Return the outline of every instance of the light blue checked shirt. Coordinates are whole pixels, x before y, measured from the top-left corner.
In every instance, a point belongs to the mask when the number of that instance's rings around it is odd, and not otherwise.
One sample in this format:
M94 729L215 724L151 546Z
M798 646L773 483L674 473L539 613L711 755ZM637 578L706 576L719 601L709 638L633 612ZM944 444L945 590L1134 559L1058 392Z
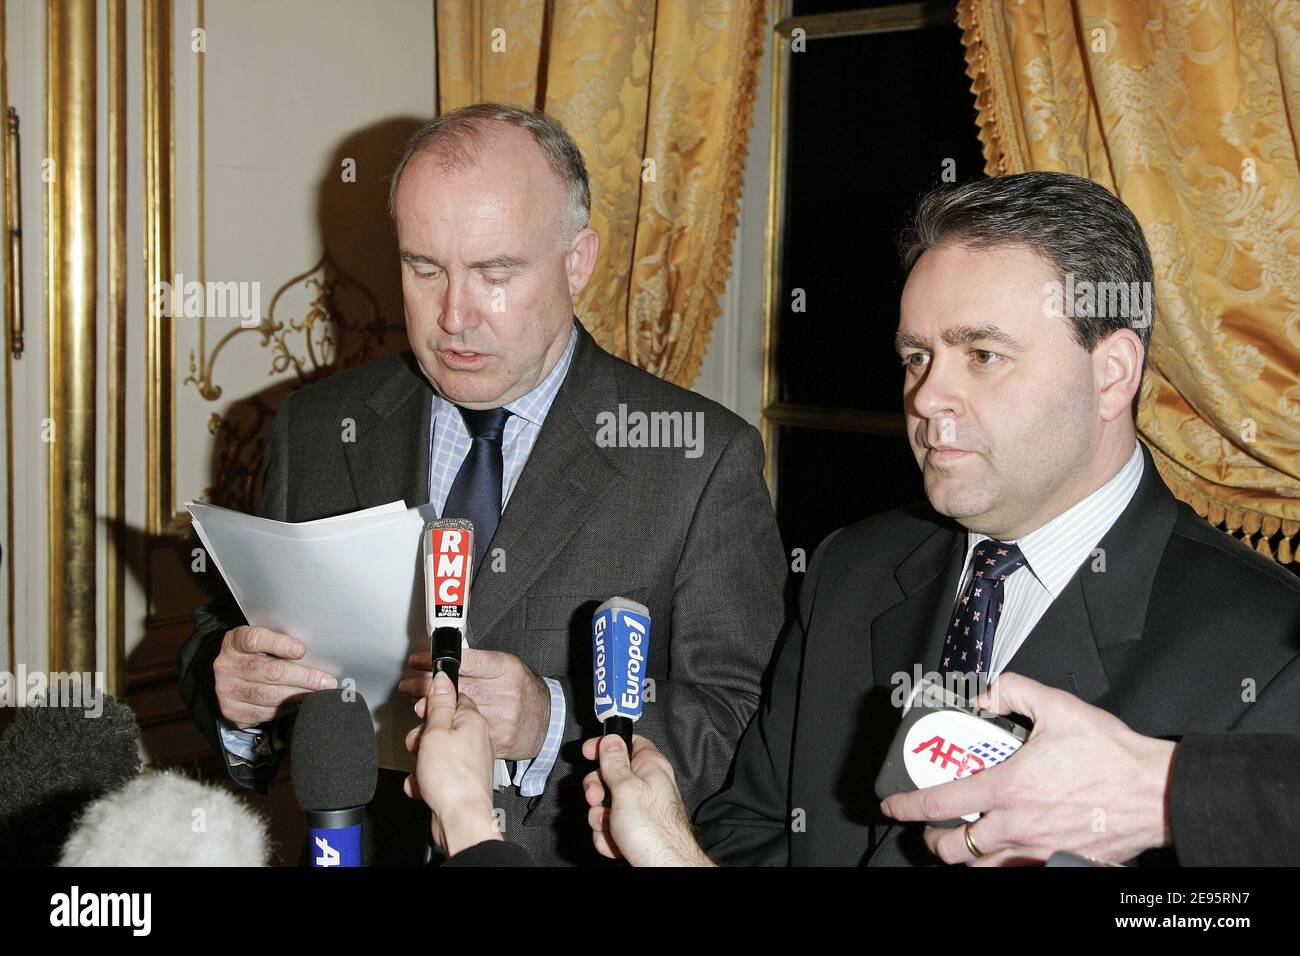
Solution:
M506 423L503 438L503 473L502 506L503 511L534 446L548 412L568 372L577 343L577 327L572 326L566 349L547 377L530 392L505 406L512 414ZM456 406L434 392L432 399L430 433L429 502L435 505L440 516L459 468L468 454L472 441ZM566 702L559 682L544 677L550 693L550 717L546 737L536 758L517 761L513 783L524 797L541 795L558 755L565 724ZM218 727L230 762L256 765L270 758L282 745L265 734L271 723L241 730L218 715ZM484 561L491 561L490 551Z
M573 325L566 349L550 373L530 392L504 407L512 413L504 427L502 507L503 511L534 446L546 416L567 374L577 342L577 329ZM469 452L472 441L457 406L434 393L430 430L429 500L441 514L456 475ZM517 761L513 782L525 798L540 795L557 758L565 725L566 703L559 682L544 677L550 692L550 717L546 737L536 758ZM484 556L484 563L489 569L477 573L490 573L491 551Z

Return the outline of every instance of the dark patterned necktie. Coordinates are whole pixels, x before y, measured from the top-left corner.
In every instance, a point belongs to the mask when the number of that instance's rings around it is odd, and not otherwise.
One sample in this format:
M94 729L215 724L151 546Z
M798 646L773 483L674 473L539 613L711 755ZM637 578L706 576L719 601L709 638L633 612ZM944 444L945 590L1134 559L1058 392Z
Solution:
M1005 580L1018 568L1025 566L1026 561L1017 545L988 539L975 546L972 567L972 577L964 589L955 607L942 652L941 673L988 674L991 666L995 631L1003 606Z
M476 575L499 523L502 507L503 467L503 438L505 423L512 413L503 407L481 410L469 409L457 406L471 438L471 448L457 473L442 510L442 517L468 518L473 523L475 544L474 571Z

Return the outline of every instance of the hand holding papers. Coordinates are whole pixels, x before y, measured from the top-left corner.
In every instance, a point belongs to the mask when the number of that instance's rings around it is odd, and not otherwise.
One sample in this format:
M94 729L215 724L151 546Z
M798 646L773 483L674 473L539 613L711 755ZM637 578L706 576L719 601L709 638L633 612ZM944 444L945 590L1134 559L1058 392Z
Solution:
M409 771L411 763L402 741L407 730L418 723L410 700L396 690L409 654L427 647L420 568L420 533L426 521L437 516L431 504L409 510L399 501L353 513L300 523L274 521L199 502L186 502L198 535L250 624L290 634L307 648L304 664L333 673L345 689L349 680L369 704L376 728L381 767Z

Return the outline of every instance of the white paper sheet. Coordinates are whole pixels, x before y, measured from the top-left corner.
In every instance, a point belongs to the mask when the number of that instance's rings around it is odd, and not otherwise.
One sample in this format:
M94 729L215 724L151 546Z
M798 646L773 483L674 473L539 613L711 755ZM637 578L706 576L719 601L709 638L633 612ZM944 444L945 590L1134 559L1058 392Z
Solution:
M438 517L431 504L408 510L402 500L358 512L301 523L286 523L261 518L200 502L186 502L198 535L250 624L290 634L305 644L305 664L333 673L341 682L350 678L367 703L375 724L381 767L409 772L412 763L404 745L405 733L418 723L411 699L396 690L411 652L428 649L420 555L420 533L426 521ZM509 781L504 762L497 760L496 775L498 786Z

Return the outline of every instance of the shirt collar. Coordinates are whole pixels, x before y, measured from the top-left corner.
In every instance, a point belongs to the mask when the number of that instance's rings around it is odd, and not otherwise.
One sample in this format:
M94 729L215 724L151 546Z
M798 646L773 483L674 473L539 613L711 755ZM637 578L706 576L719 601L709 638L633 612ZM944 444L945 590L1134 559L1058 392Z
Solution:
M1079 567L1126 508L1136 491L1144 470L1144 461L1136 441L1132 454L1120 471L1090 495L1037 529L1015 540L1025 558L1028 569L1056 599ZM990 536L968 530L967 567L975 546Z
M511 413L529 423L541 426L568 372L576 347L578 337L576 323L571 325L570 335L565 350L555 365L543 380L529 392L504 406ZM434 391L434 414L454 408L454 404L444 399Z

